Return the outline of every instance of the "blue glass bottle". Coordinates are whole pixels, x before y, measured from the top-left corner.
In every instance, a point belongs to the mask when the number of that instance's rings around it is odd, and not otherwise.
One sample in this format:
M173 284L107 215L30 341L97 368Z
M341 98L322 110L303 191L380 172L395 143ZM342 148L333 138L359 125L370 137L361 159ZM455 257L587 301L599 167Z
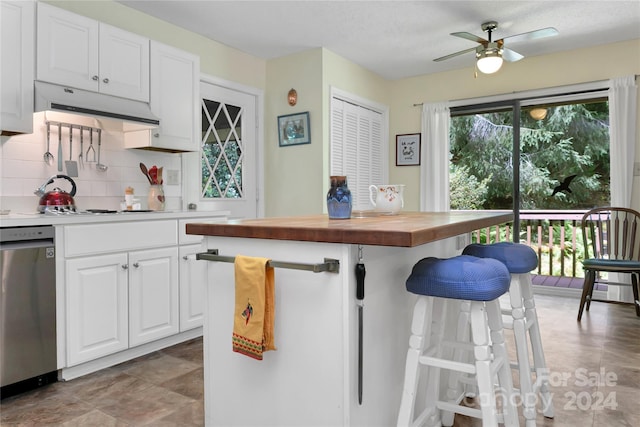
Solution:
M330 188L327 195L327 208L329 219L349 219L352 211L352 196L347 184L347 176L330 176Z

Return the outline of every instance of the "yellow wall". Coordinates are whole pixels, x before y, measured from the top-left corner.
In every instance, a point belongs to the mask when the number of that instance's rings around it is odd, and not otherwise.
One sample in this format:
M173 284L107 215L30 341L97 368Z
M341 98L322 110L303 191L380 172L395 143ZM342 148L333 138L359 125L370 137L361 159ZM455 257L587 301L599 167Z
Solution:
M297 54L268 61L267 66L267 89L265 97L265 216L275 216L317 214L326 211L326 194L329 184L330 104L330 90L332 86L357 96L383 104L388 105L387 82L375 74L323 48L318 48ZM311 144L283 147L278 146L277 116L305 112L310 112ZM292 108L287 102L287 92L294 87L298 94L298 104Z
M318 198L313 196L321 184L323 173L321 160L323 156L322 129L323 114L322 93L322 49L314 49L297 54L268 61L267 66L267 89L265 93L265 136L264 140L265 168L265 216L281 216L315 214L322 212L322 207ZM311 144L280 147L278 139L277 116L300 113L309 111L310 120ZM287 95L290 88L295 88L298 94L298 103L292 107L288 104Z
M480 75L475 79L473 67L466 69L427 75L395 81L389 83L391 98L390 141L397 134L420 132L421 107L414 107L413 103L449 101L504 94L520 91L598 81L629 75L640 75L640 39L591 48L527 58L515 63L505 63L498 73L491 75ZM407 184L405 191L405 209L412 210L419 210L419 167L396 167L394 162L390 161L390 181ZM633 207L640 208L640 180L634 177ZM636 161L640 161L640 146L636 147ZM396 154L392 143L390 149L390 160ZM640 145L640 130L637 129L637 144ZM640 124L640 107L638 121ZM470 57L471 65L474 57Z

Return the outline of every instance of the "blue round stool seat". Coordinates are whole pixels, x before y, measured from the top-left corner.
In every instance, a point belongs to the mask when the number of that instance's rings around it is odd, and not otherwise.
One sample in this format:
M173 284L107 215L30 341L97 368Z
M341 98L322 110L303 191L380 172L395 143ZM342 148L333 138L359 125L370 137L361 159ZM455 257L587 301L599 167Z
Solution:
M497 243L484 245L482 244L470 244L463 250L463 254L484 258L492 258L504 263L511 274L518 274L529 273L537 267L538 259L534 250L529 246L522 244L510 242L501 242Z
M443 259L432 257L424 258L415 264L409 277L406 282L406 290L415 294L454 299L481 301L489 301L494 300L508 291L510 284L510 274L504 264L492 258L482 258L466 255L462 255L451 258Z

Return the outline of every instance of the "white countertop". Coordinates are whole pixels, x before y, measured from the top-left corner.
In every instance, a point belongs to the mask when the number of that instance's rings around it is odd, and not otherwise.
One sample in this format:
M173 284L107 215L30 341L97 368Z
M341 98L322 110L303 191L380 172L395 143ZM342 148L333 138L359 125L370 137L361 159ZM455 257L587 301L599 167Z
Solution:
M41 214L36 212L28 213L14 213L12 212L7 215L0 215L0 227L38 226L43 225L65 225L99 223L108 223L130 221L147 221L171 219L197 219L201 222L207 218L226 217L230 215L229 211L187 211L175 210L176 211L138 212L125 212L93 214L63 214L59 215Z

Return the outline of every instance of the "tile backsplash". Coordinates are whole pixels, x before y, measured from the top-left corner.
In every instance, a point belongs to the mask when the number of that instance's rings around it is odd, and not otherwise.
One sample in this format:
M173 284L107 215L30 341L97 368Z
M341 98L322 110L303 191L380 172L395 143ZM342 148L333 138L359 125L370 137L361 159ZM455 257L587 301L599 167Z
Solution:
M180 154L124 148L123 132L107 128L102 130L101 151L101 163L109 167L105 172L97 170L95 162L88 162L86 156L89 145L89 132L85 130L83 143L84 167L78 164L78 177L73 177L77 190L74 199L77 209L120 209L120 204L124 199L125 187L134 187L135 198L140 199L142 209L146 209L149 183L140 170L139 164L163 166L165 173L165 184L166 210L182 209L182 187L180 183L168 185L166 178L167 171L175 170L181 178L182 163ZM56 158L49 166L42 157L46 151L46 136L45 113L35 113L33 121L33 133L8 137L2 136L0 147L0 209L15 212L36 212L39 199L34 193L49 177L59 174L67 175L64 161L69 161L69 127L63 127L61 131L63 170L58 172L58 127L52 125L50 135L50 151ZM75 127L73 134L72 160L77 162L80 151L80 131ZM71 185L65 180L58 180L46 187L48 192L58 185L63 191L70 191ZM93 146L97 154L98 144L95 132Z

